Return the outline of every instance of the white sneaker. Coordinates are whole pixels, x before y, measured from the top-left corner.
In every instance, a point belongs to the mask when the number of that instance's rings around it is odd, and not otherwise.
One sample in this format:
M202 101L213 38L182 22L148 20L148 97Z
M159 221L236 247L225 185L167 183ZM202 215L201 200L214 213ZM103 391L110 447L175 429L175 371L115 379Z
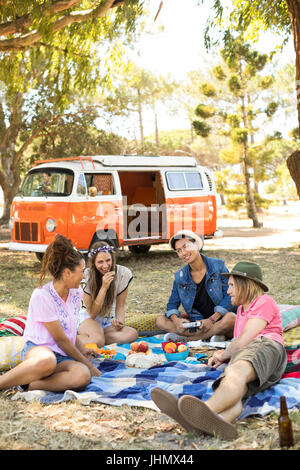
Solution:
M168 332L170 333L165 334L164 338L164 342L172 341L175 342L185 342L189 341L189 338L185 336L182 336L172 332Z
M226 337L223 335L215 335L210 338L210 342L222 342L226 341Z

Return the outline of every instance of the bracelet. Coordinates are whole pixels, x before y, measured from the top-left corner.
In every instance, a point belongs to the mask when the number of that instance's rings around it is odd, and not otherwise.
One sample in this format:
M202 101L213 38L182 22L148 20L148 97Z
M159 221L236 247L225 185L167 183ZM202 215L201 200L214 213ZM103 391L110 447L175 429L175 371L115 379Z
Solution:
M211 317L209 317L209 319L214 325L216 321Z

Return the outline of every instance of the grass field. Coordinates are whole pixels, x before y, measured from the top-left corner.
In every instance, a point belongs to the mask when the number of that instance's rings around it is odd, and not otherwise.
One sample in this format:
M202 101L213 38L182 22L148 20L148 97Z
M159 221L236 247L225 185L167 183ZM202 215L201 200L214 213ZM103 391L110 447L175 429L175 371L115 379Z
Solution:
M237 423L239 435L237 441L229 442L205 436L199 436L188 434L178 425L168 417L149 409L124 407L115 407L99 404L93 404L85 406L72 402L54 405L44 405L11 400L12 391L0 393L0 449L23 449L42 450L53 449L127 450L150 449L154 450L243 449L267 450L279 448L276 414L271 414L262 419L252 417ZM127 306L127 314L163 313L170 293L174 273L182 264L175 254L169 250L167 244L153 249L146 255L133 256L126 250L120 252L118 262L130 268L134 275L129 292ZM265 282L270 288L270 293L278 303L300 304L300 250L298 244L284 248L269 247L265 248L259 247L239 250L237 245L231 249L206 243L204 253L210 256L224 259L228 268L232 268L237 261L245 259L259 263L263 269ZM0 317L26 314L29 300L33 289L38 285L40 264L32 253L11 253L5 244L8 233L0 232ZM300 421L297 411L291 414L294 423L295 449L300 449Z

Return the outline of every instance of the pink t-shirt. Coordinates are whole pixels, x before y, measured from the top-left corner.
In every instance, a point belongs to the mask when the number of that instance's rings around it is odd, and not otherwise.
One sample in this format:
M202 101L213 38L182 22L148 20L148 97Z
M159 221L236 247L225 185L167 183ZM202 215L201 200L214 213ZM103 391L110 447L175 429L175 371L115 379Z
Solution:
M58 295L52 281L47 284L34 290L30 300L28 313L24 335L25 341L30 341L37 345L41 345L49 348L55 352L65 356L67 354L59 348L43 323L55 321L59 321L67 337L75 344L77 331L79 311L83 296L83 292L81 288L77 289L70 289L66 302Z
M283 345L283 338L282 321L279 309L273 298L266 294L264 294L254 300L248 309L245 312L242 305L238 307L234 330L234 338L240 336L248 320L248 319L257 318L267 321L267 326L256 336L265 336L278 342Z

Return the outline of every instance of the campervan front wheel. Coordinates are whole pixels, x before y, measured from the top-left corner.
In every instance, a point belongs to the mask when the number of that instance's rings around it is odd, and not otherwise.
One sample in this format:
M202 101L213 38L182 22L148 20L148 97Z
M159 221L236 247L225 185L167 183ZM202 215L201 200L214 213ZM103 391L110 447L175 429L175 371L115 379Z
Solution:
M128 246L129 250L133 253L138 254L143 254L147 253L150 249L151 245L130 245L132 246Z

